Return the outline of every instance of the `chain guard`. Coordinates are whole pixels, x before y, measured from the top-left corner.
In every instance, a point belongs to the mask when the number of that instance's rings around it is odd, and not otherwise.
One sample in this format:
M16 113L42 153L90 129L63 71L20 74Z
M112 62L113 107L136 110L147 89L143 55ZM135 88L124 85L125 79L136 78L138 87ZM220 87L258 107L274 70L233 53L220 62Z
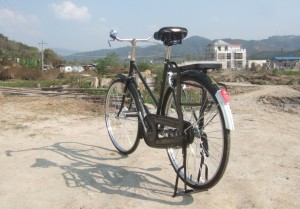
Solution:
M180 130L180 121L176 118L165 116L161 116L152 114L146 116L144 120L148 131L144 134L144 138L147 145L154 148L163 148L178 147L182 147L183 143L191 144L194 139L194 135L193 128L189 128L185 133L180 133L179 128ZM184 121L184 130L191 126L190 122Z

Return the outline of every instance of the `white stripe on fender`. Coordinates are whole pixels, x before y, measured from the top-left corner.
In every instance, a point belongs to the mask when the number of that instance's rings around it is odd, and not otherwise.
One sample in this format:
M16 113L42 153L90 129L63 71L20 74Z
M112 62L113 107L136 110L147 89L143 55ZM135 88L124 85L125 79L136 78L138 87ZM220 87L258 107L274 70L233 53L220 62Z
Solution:
M232 130L234 130L234 124L232 114L229 103L229 101L226 102L222 94L222 90L223 92L224 94L224 89L216 91L216 97L222 110L223 116L225 121L225 125L227 129ZM227 96L226 100L229 100Z

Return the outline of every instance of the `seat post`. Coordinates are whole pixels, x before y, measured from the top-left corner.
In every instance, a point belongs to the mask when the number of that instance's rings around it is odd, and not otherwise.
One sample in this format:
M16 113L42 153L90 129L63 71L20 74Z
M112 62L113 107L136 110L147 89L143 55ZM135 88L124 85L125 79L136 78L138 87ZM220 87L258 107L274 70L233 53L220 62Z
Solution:
M166 55L165 59L168 60L170 60L171 54L171 52L172 46L168 46L166 51Z
M131 46L132 44L131 49L131 53L129 58L131 61L135 61L136 57L136 39L133 39L131 42Z

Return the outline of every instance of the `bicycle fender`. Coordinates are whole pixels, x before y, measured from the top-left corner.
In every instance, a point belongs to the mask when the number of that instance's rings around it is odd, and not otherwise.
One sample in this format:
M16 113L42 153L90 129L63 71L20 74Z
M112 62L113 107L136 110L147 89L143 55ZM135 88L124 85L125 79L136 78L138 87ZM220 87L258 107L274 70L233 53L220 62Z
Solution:
M234 125L233 118L229 103L229 98L226 90L222 89L221 89L217 91L215 95L219 103L222 110L223 118L224 116L225 125L228 130L234 130Z
M129 78L124 75L122 74L117 74L117 76L116 77L124 81L124 82Z
M130 79L126 76L122 74L118 74L117 77L117 78L122 79L125 83L126 81L126 80ZM133 87L137 88L137 86L136 82L130 82L135 86Z

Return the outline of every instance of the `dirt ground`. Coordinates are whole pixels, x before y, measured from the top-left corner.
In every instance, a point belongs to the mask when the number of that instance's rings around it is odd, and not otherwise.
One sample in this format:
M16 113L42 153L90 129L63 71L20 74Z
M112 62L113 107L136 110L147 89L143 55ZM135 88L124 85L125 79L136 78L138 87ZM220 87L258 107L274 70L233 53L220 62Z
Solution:
M235 84L230 84L231 103L236 129L232 134L230 162L224 176L220 182L211 190L193 194L187 194L173 198L172 193L175 180L175 174L168 160L165 150L154 149L147 147L142 141L136 152L126 157L121 155L116 152L107 134L101 107L81 100L46 98L5 97L0 94L0 163L1 167L0 184L0 208L8 209L21 208L65 208L69 209L112 208L154 208L158 209L177 208L227 209L238 208L290 208L299 208L300 182L300 92L288 86L259 86Z

